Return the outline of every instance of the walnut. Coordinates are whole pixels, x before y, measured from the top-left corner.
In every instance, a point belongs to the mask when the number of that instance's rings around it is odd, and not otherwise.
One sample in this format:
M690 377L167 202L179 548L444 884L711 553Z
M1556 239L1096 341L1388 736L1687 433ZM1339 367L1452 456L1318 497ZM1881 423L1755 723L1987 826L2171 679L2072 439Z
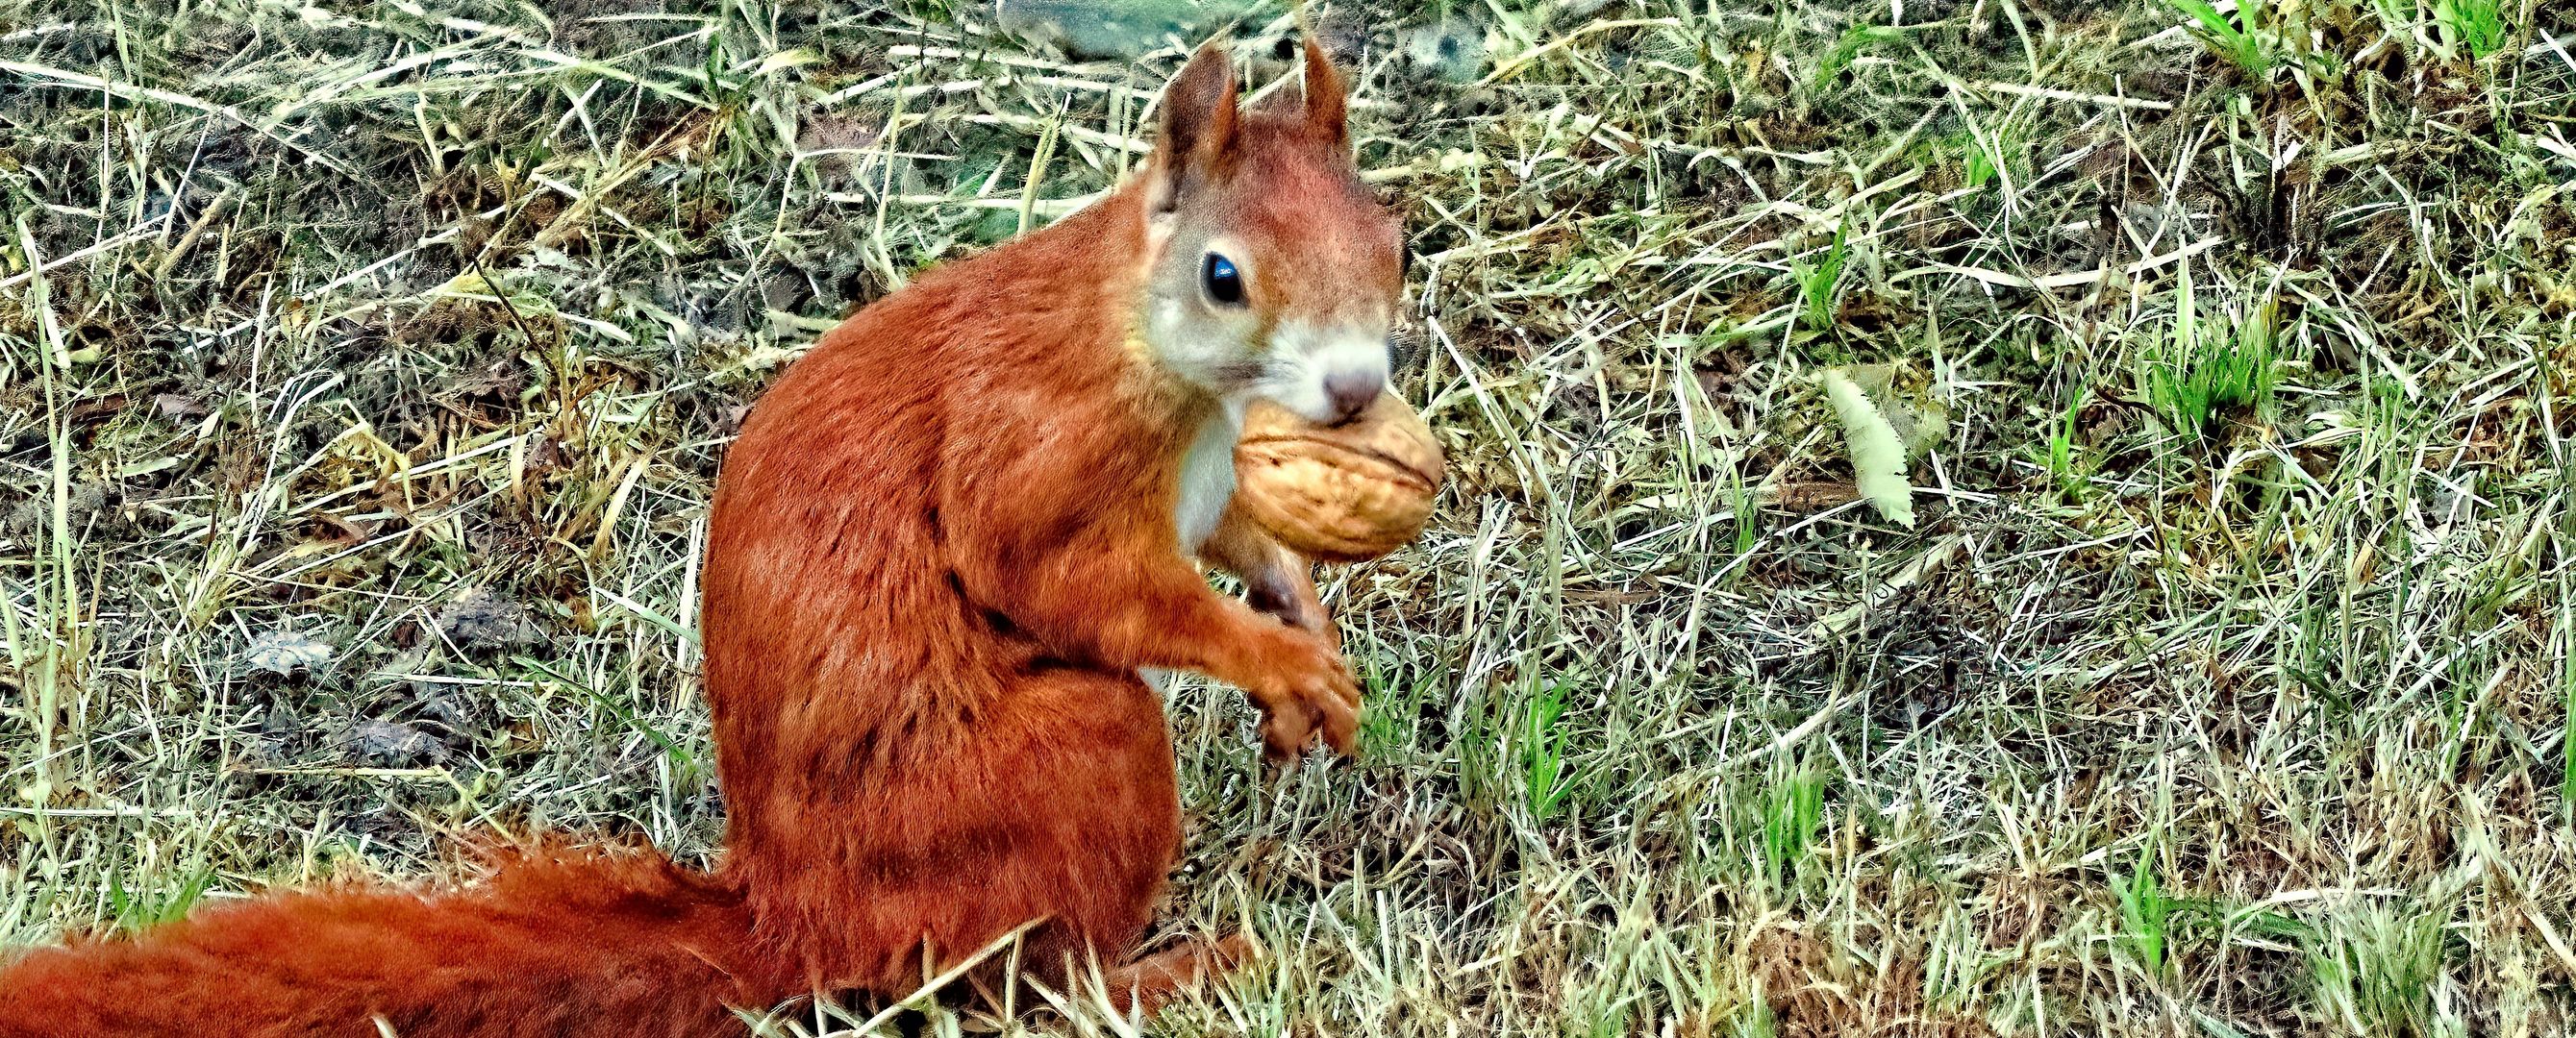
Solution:
M1424 528L1441 482L1444 464L1441 450L1418 415L1399 398L1387 392L1353 420L1337 426L1320 426L1267 401L1256 401L1248 408L1236 452L1237 481L1236 502L1255 523L1293 551L1321 561L1350 562L1378 558L1410 542Z

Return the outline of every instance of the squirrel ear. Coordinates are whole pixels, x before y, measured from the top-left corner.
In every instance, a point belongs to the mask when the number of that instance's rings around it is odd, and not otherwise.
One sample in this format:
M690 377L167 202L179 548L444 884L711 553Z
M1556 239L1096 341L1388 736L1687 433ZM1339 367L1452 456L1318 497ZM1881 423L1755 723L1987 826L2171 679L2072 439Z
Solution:
M1229 57L1213 40L1199 47L1162 95L1152 186L1157 210L1170 209L1185 184L1220 175L1231 162L1237 131L1237 89Z
M1328 139L1338 143L1347 143L1347 104L1342 77L1313 35L1309 33L1304 40L1304 72L1302 88L1306 119L1309 125Z

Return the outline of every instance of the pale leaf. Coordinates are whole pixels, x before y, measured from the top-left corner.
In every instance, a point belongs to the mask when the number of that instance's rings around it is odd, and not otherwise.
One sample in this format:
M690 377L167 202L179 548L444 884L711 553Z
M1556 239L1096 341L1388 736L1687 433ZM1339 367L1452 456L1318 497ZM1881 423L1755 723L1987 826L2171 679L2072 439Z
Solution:
M1822 380L1825 391L1844 429L1859 491L1883 517L1910 529L1914 527L1911 487L1905 476L1907 452L1899 436L1862 389L1839 369L1824 371Z

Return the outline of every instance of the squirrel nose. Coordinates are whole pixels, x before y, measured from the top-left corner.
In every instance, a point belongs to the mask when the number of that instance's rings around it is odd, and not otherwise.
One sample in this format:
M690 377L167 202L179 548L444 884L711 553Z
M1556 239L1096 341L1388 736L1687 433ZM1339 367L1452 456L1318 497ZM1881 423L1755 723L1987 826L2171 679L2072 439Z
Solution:
M1373 372L1344 371L1328 374L1322 383L1325 393L1334 409L1337 421L1349 421L1366 409L1383 390L1384 378Z

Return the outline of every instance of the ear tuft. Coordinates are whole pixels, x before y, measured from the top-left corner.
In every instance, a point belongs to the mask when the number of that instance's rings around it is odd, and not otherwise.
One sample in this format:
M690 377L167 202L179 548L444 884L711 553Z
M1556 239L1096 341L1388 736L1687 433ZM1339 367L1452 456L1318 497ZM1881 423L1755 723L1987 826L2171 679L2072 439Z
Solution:
M1219 176L1231 161L1236 142L1237 120L1237 87L1229 57L1213 40L1199 47L1163 93L1154 163L1157 210L1168 210L1175 202L1185 184Z
M1347 104L1343 79L1313 34L1309 33L1304 40L1304 75L1302 86L1306 119L1310 127L1329 140L1347 144Z

